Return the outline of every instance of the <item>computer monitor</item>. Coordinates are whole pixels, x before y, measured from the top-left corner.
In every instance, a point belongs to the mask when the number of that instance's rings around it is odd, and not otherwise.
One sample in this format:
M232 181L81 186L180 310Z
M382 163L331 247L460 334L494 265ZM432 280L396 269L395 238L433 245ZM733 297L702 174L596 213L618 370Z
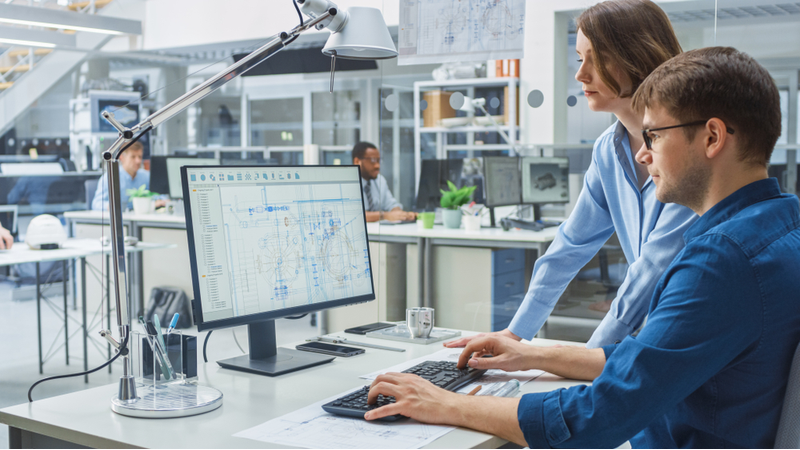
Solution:
M170 199L179 199L183 198L183 190L181 184L181 167L185 165L206 165L210 166L215 165L219 165L219 160L215 158L169 157L166 158L166 168ZM151 172L151 187L153 177Z
M416 211L433 211L440 206L441 193L440 189L449 190L447 180L451 181L458 186L460 182L463 164L463 159L451 159L447 160L423 160L420 173L419 184L417 195L416 206Z
M365 216L358 166L212 166L185 166L181 169L194 296L193 306L198 331L248 324L250 354L217 362L223 367L273 376L331 361L331 357L276 347L274 319L375 300Z
M484 157L485 202L487 207L491 207L513 205L518 205L522 202L521 183L521 176L519 166L520 161L518 157L509 157L500 156L496 157Z
M522 203L529 204L564 203L569 202L569 159L553 157L523 157L521 161L522 183Z

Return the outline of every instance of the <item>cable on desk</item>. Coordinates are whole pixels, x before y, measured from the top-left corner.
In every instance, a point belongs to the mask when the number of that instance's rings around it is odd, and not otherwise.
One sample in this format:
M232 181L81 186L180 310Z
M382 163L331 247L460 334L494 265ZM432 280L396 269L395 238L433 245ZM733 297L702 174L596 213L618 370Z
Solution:
M30 388L27 395L29 402L33 402L32 397L32 390L38 385L46 381L77 376L89 375L106 367L115 361L120 355L128 353L127 344L128 344L129 336L127 336L123 341L117 354L105 363L100 366L90 370L77 373L53 376L41 379L34 383Z
M204 340L203 349L203 354L204 362L207 363L208 361L206 352L207 344L208 341L210 336L214 330L210 330L207 334Z

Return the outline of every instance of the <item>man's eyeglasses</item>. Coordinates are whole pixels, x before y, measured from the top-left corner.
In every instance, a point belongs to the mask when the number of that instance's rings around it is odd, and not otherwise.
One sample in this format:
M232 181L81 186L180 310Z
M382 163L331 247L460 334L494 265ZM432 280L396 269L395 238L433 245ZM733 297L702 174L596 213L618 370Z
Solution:
M702 120L688 123L670 126L657 128L645 129L642 130L642 134L645 145L648 150L652 150L652 140L649 134L651 132L664 130L683 127L692 126L705 125L709 120ZM730 127L726 127L728 134L734 134L734 130Z
M370 162L373 164L380 162L380 158L358 158L361 160L366 162Z

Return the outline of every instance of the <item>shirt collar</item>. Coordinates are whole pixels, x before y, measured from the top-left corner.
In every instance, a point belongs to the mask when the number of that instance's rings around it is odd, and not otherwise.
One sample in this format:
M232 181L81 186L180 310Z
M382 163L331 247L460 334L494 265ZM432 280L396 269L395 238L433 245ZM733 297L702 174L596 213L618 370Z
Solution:
M631 159L633 153L630 148L630 140L627 131L622 122L618 120L614 131L613 138L614 147L621 165L623 169L630 179L630 180L635 182L637 180L637 176L633 168L633 163ZM647 184L651 183L651 180L647 180L643 185L643 189Z
M752 205L765 200L781 196L781 191L776 178L767 178L749 184L739 189L709 209L706 213L699 217L697 221L688 228L684 235L684 241L687 242L693 238L703 234L712 228L728 220L746 208Z

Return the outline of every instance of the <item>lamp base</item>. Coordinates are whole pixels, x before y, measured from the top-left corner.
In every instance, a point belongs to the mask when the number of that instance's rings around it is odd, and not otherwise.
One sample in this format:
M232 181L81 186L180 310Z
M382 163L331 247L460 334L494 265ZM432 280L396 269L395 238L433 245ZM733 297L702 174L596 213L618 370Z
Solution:
M174 418L191 416L213 411L222 405L223 393L213 388L198 385L191 383L174 383L142 387L138 389L140 396L133 400L120 400L117 395L112 399L111 406L112 410L121 415L143 418Z

